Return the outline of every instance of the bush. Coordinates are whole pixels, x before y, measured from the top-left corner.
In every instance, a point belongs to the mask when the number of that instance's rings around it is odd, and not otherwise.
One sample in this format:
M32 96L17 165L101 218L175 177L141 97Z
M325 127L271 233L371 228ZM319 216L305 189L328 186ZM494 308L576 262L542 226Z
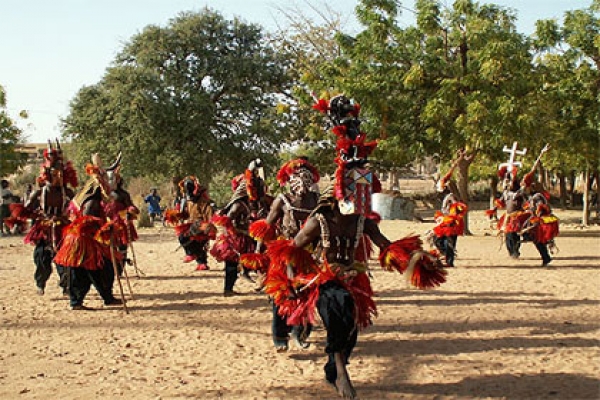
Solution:
M150 220L148 213L148 209L146 204L145 204L141 207L139 207L140 211L140 215L138 216L137 227L140 228L148 228L153 227L153 223Z

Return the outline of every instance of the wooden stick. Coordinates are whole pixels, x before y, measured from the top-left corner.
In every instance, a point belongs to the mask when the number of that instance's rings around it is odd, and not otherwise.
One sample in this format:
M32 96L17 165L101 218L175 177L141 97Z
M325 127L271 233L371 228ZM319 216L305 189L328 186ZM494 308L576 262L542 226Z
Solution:
M130 238L129 242L129 246L131 251L133 264L135 273L137 278L140 279L140 274L144 276L145 276L145 273L138 267L136 258L135 251L133 245L133 243Z
M134 298L132 289L128 275L126 268L126 264L124 260L123 263L123 273L125 277L129 291L131 298L132 301Z
M129 246L131 250L134 269L137 278L140 279L140 273L145 276L145 273L138 268L135 252L134 250L132 236L129 224L128 225L129 219L126 221L127 225L127 234L128 238ZM125 262L124 264L124 270L125 268Z
M127 307L122 284L118 271L116 261L114 250L114 243L113 234L111 231L110 244L110 249L111 261L112 263L115 276L118 282L119 289L124 310L125 310L126 314L129 314L129 311Z
M541 150L539 155L533 165L532 170L533 172L537 167L537 166L541 159L544 153L548 151L550 148L549 144L546 144L542 150Z

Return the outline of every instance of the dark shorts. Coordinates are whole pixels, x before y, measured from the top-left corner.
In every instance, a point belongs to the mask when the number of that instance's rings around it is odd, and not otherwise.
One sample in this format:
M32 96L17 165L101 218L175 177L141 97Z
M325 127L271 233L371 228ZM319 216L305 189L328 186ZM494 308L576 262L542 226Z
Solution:
M5 218L11 217L10 216L10 212L9 205L0 205L0 220L2 220Z

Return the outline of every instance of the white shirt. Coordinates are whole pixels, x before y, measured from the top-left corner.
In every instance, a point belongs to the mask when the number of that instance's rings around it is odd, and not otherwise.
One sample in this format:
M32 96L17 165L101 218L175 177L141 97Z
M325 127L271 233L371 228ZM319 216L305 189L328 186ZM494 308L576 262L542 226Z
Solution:
M9 188L2 188L0 191L1 198L0 199L0 205L8 205L13 203L13 195Z

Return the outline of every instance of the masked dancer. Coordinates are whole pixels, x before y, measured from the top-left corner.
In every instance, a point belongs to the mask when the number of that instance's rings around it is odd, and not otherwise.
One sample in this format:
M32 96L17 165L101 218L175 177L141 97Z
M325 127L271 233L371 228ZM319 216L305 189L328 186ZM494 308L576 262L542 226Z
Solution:
M522 179L521 185L529 196L526 207L530 214L529 219L524 223L522 234L524 240L533 242L542 259L542 266L547 266L552 260L550 252L556 251L556 247L554 239L559 233L559 219L552 213L549 201L550 197L549 192L545 191L539 182L534 182L534 176L541 162L541 157L551 148L546 144L530 170Z
M44 160L40 168L40 174L38 178L38 189L32 192L25 203L23 217L32 219L33 225L24 239L25 243L34 245L33 259L36 267L34 277L38 294L43 295L45 292L46 284L52 272L52 261L62 241L65 227L69 224L68 213L68 205L74 195L73 189L78 185L77 174L71 162L65 160L60 144L57 139L55 146L49 141L48 146L43 153ZM60 286L63 290L63 294L67 294L68 288L68 278L64 269L58 262L56 266Z
M99 155L95 154L92 158L92 164L86 164L86 173L90 176L82 190L78 192L72 202L74 217L73 221L66 230L63 241L55 257L55 262L69 268L71 282L69 292L71 309L76 310L90 310L83 304L91 285L95 286L105 305L122 304L122 300L116 299L113 295L113 285L115 277L116 264L119 260L115 247L117 242L114 237L119 234L113 221L108 220L105 211L106 203L111 201L110 194L115 187L111 182L110 175L119 166L120 156L109 168L103 169Z
M179 241L185 252L184 262L196 262L196 271L209 270L208 261L208 255L209 241L216 239L216 228L210 221L213 216L213 210L207 189L201 185L195 176L188 176L179 182L178 186L182 195L181 201L178 208L167 210L165 219L168 224L174 226Z
M259 158L251 162L243 175L236 176L232 182L233 196L229 203L213 219L213 223L223 229L224 233L218 236L210 251L211 255L219 261L224 261L225 267L224 296L230 296L238 294L234 289L238 274L238 265L241 254L254 252L256 248L254 240L249 236L248 228L251 223L266 216L270 205L266 191L266 187L262 173L262 162ZM241 268L243 275L249 279L249 270Z
M289 193L283 193L276 197L270 208L267 218L259 220L251 224L249 230L250 234L257 242L257 248L258 252L242 255L240 263L246 267L257 270L263 274L267 272L269 261L267 256L262 252L266 249L264 245L279 237L291 239L297 234L311 212L317 205L319 194L313 190L320 177L316 168L305 159L299 158L285 163L278 172L277 179L281 186L289 185ZM279 307L273 302L272 338L277 352L287 351L290 334L298 347L303 348L309 347L306 340L312 328L310 324L291 326L287 324L286 318L279 313Z
M500 164L498 168L498 177L502 183L503 191L500 198L495 200L494 208L486 212L489 217L497 220L497 228L500 234L504 235L505 244L510 257L516 259L520 257L521 238L520 233L525 223L530 218L530 213L523 208L527 199L525 194L521 187L517 174L522 163L516 160L517 155L526 155L527 149L522 150L518 150L517 142L514 142L512 148L504 147L503 151L509 153L509 160L505 163ZM504 213L498 220L497 215L497 209L505 209Z
M359 130L359 106L343 96L336 96L329 102L320 99L315 107L329 116L334 124L333 132L337 137L336 171L334 188L324 194L304 225L292 240L280 239L269 243L267 253L271 262L265 286L266 290L290 325L314 323L315 311L319 312L327 333L326 351L328 360L324 368L326 380L334 386L343 398L356 398L356 392L351 382L346 365L357 341L358 329L369 326L377 312L367 270L372 242L380 248L380 263L386 269L406 273L412 283L421 288L434 287L445 281L446 272L438 258L422 249L422 241L417 237L410 237L391 243L379 230L377 217L371 212L371 194L380 190L379 181L368 168L368 156L376 146L376 142L367 142L365 133Z
M441 210L435 213L435 218L436 224L432 231L432 241L435 246L445 257L447 267L454 267L454 261L456 253L457 237L464 234L464 217L468 210L467 204L459 200L458 191L455 184L451 179L454 170L460 161L465 156L465 152L461 150L457 159L452 163L451 167L444 177L439 180L437 184L437 191L443 195Z
M114 245L119 253L117 258L118 262L117 269L119 276L122 276L126 264L131 262L127 256L128 246L138 239L138 235L134 223L140 212L138 208L133 202L130 194L124 187L124 181L121 175L121 167L122 169L121 157L119 156L113 168L108 170L107 173L111 190L108 202L104 202L104 211L107 218L112 222L111 226L114 231Z

